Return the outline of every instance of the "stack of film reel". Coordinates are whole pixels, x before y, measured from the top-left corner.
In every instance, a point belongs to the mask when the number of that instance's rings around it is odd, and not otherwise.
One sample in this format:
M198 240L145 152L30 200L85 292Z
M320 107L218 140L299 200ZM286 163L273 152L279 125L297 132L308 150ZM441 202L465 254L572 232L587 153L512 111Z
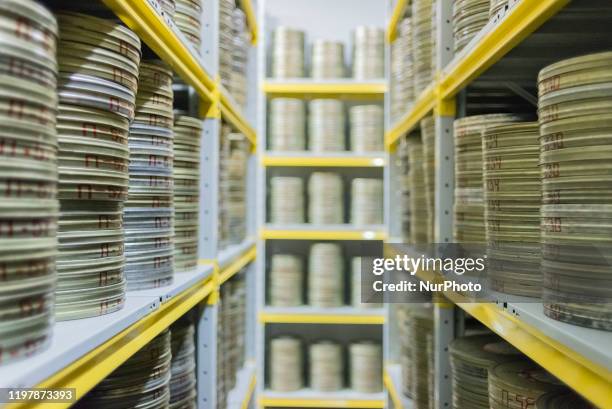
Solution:
M413 347L410 321L411 317L410 312L410 304L402 304L392 306L397 309L397 318L400 341L399 348L399 361L401 372L401 379L402 381L401 390L404 395L410 398L414 396L412 376Z
M379 105L356 105L349 108L350 140L350 146L352 151L361 153L368 152L379 152L383 151L384 128L384 115L383 108Z
M235 0L219 0L219 49L218 53L219 57L219 74L221 78L221 82L225 89L229 91L232 86L233 53L234 27L233 12L236 7L236 3Z
M384 52L385 48L384 41L384 31L378 27L358 26L353 33L353 52L352 56L353 72L353 78L360 80L381 79L385 77L384 68Z
M270 101L269 135L270 141L269 149L273 151L302 151L306 150L306 110L304 100L289 98L275 98Z
M174 242L175 246L174 257L175 271L186 271L197 267L198 250L199 208L200 148L202 133L202 120L185 115L179 115L175 117L174 128L174 166L173 170L174 186L173 202L174 206Z
M227 244L237 244L242 242L246 236L246 211L247 207L246 198L247 163L249 154L249 144L243 134L239 133L230 133L226 140L229 150L227 158L227 179L221 182L222 184L221 188L226 191L226 202L222 205L227 208L225 212L227 219L227 236L224 237Z
M171 374L171 339L170 330L166 329L115 370L79 401L74 407L81 409L92 408L105 408L168 407L170 399L169 385Z
M364 393L377 393L382 391L383 386L382 377L383 370L382 366L383 362L381 343L365 340L363 341L352 342L349 346L349 374L350 386L353 391Z
M57 104L56 86L58 67L55 54L58 32L56 20L49 11L34 1L13 0L0 2L0 19L3 23L0 52L0 81L3 92L0 96L1 111L0 116L0 183L0 283L0 364L27 356L46 348L51 339L53 319L53 293L57 279L55 270L57 220L59 212L57 197L57 144L55 115ZM30 36L19 35L19 28L28 26Z
M396 122L407 112L408 108L413 102L415 98L414 91L414 83L413 79L414 75L413 46L412 30L413 26L413 18L406 16L399 22L397 30L397 37L391 46L391 92L390 96L391 114L391 118L392 122Z
M169 408L176 408L195 409L196 405L196 361L195 338L195 329L192 316L188 313L182 317L171 326L171 352L172 358L170 371L171 375L169 383L170 398L169 403Z
M541 215L542 263L544 312L549 317L576 325L612 331L612 279L610 275L610 250L612 246L612 175L610 161L612 142L610 135L612 116L610 112L612 83L610 72L612 52L604 52L564 60L544 68L539 74L539 114L541 151L540 158L543 197Z
M404 137L399 140L397 152L397 165L400 170L400 193L401 213L402 233L403 241L407 242L411 242L411 205L410 172L410 168L408 152L409 146L408 138Z
M299 390L305 386L303 371L304 360L303 353L303 348L301 340L292 336L280 336L270 340L269 351L269 386L272 391L281 392L286 392Z
M275 176L271 178L270 182L271 186L270 193L270 214L269 219L272 224L299 224L305 222L305 207L304 182L302 178L298 177Z
M340 245L336 243L316 243L311 246L309 255L308 266L308 289L307 296L309 305L315 307L338 307L344 305L344 287L345 283L344 264L344 259L342 249Z
M537 122L521 122L504 125L488 126L483 131L483 171L486 237L488 262L488 276L492 290L504 293L539 298L541 294L542 278L540 271L540 214L541 188L539 162L539 130Z
M434 229L435 201L435 170L436 166L435 153L435 120L433 116L426 116L420 123L421 135L423 146L423 162L424 184L427 212L428 243L435 243Z
M341 78L345 76L344 49L343 43L335 41L323 40L315 40L312 46L311 67L311 77L315 79L326 79Z
M172 20L174 21L174 17L176 10L176 4L175 0L160 0L160 3L163 13L167 16Z
M233 34L232 57L232 68L230 76L230 84L228 90L238 105L244 109L247 103L247 93L248 89L247 78L247 69L249 48L250 46L245 13L238 7L234 8L232 17L233 21Z
M409 204L410 212L410 244L423 244L428 243L429 237L429 230L428 226L429 212L427 205L424 178L423 161L424 163L423 146L420 140L420 135L416 134L412 134L408 136L408 154L410 202Z
M501 363L490 368L488 372L488 381L489 407L492 409L519 409L531 406L543 395L547 393L558 393L566 389L562 383L546 371L533 362L528 360L519 360L510 362Z
M310 388L316 391L328 392L342 389L344 385L344 366L343 351L341 345L335 341L325 340L317 341L309 345L309 372Z
M304 32L293 29L289 27L281 26L274 31L273 38L272 61L271 75L275 78L297 78L305 76L304 42L305 40Z
M489 409L488 374L489 368L501 363L519 360L524 355L509 344L494 334L486 334L462 337L455 339L450 346L450 361L452 373L453 409Z
M351 203L350 220L351 224L358 226L378 225L383 223L383 199L384 195L383 188L383 180L374 178L354 178L351 183Z
M412 337L410 341L412 345L411 367L412 371L410 377L412 384L410 389L412 393L412 397L416 409L428 409L430 402L430 389L434 386L429 383L429 376L433 360L432 351L428 347L431 343L433 332L433 310L428 306L416 306L409 309L409 320L408 324L410 327L408 331Z
M310 177L308 183L308 222L317 225L340 224L344 223L344 197L343 182L342 178L339 174L331 172L313 172Z
M433 0L414 0L412 4L413 39L414 83L414 94L417 98L421 93L433 80L433 73L432 58L433 48L432 35L433 10L434 4Z
M595 407L571 390L561 390L543 394L538 399L535 405L535 409L595 409Z
M58 87L59 100L57 129L59 146L58 165L60 178L59 193L61 209L58 237L60 251L57 259L58 281L56 293L56 318L62 320L91 317L116 311L123 307L125 300L123 204L127 198L129 154L128 144L129 124L134 117L139 74L140 52L140 40L131 30L113 21L78 13L65 12L57 14L60 30L58 57L60 76Z
M172 71L161 60L141 61L135 117L130 126L129 144L130 152L129 179L129 196L124 208L124 215L126 254L125 270L128 283L128 289L135 290L159 287L172 284L174 272L174 235L173 224L174 218L173 195L173 124L174 118L173 109Z
M362 298L368 301L368 294L363 294L362 291L367 284L367 280L362 280L362 271L363 271L364 276L370 272L374 262L374 257L353 257L351 261L351 306L359 308L379 308L383 306L379 303L369 302L362 302ZM363 268L365 265L365 271Z
M229 193L228 187L229 171L228 164L231 151L231 145L229 142L229 137L232 131L231 125L222 122L219 146L219 178L218 201L218 234L219 248L222 249L228 245L229 229L228 217Z
M316 99L309 102L308 130L309 140L309 150L316 152L333 151L345 151L345 138L346 130L344 106L341 100L327 99Z
M494 17L502 10L508 5L508 0L490 0L489 14L489 18L493 18Z
M465 117L454 121L455 155L455 178L454 223L453 230L455 243L485 243L486 239L484 216L484 210L482 144L482 132L487 127L516 121L521 119L511 114L490 114Z
M186 36L188 41L193 45L198 55L200 55L201 45L201 26L202 4L201 0L175 0L175 4L174 21L179 30Z
M268 287L269 295L269 305L279 307L289 307L300 306L304 304L304 299L303 295L304 287L304 264L302 259L298 256L290 254L276 254L271 257L269 277L270 283Z
M452 18L454 39L454 49L455 53L459 53L470 41L473 37L477 35L487 23L489 19L490 0L453 0L453 14Z

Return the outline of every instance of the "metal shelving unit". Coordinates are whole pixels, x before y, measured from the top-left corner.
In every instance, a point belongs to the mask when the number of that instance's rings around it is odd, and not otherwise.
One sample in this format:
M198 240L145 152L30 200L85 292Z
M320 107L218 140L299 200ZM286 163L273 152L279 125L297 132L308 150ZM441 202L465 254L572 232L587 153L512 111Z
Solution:
M513 70L519 70L517 50L529 49L530 44L548 40L536 31L543 26L551 27L547 33L566 24L545 24L554 21L557 13L563 14L568 8L584 6L584 2L571 2L567 0L512 0L458 55L452 56L451 2L437 0L437 74L431 85L420 95L402 118L388 128L385 141L390 163L389 169L391 184L398 176L395 166L395 146L400 138L419 126L419 121L432 112L436 125L436 169L435 238L437 243L452 242L452 215L454 167L453 140L453 121L455 117L465 115L465 96L461 93L466 87L480 81L495 80L520 95L523 83L507 83L503 74L509 75L511 62L504 65L505 60L514 61ZM459 294L447 292L447 302L435 304L434 322L435 334L434 349L436 364L435 373L436 409L451 407L450 367L446 349L450 341L461 334L460 327L455 328L454 323L465 311L513 345L555 376L599 407L612 409L612 357L609 346L612 342L612 333L569 325L545 317L540 304L527 299L520 303L505 303L494 299L489 303L469 303ZM401 374L395 362L394 346L386 342L387 362L387 384L396 386L394 393L388 385L390 403L395 409L411 407L411 402L398 392ZM405 1L389 1L392 17L388 22L387 37L390 42L394 41L397 24L405 6ZM386 337L396 339L397 331L390 316L394 314L389 307L385 331ZM397 207L389 206L390 221L399 219ZM420 272L418 276L424 280L433 280L438 277ZM401 236L391 223L389 230L391 237ZM388 242L402 242L396 239Z
M358 81L348 78L329 80L314 80L310 78L274 79L266 77L267 69L267 59L265 53L270 28L262 24L259 37L260 56L259 61L260 83L259 123L258 132L260 136L259 151L260 166L259 171L259 232L258 253L262 255L258 260L258 329L257 333L258 381L258 405L263 408L270 407L319 408L384 408L384 393L372 394L362 394L348 390L326 393L305 389L289 393L278 393L267 389L265 369L266 365L266 342L271 334L286 331L293 333L308 333L319 336L325 333L333 334L333 338L343 343L364 332L381 335L385 316L384 309L358 308L350 306L334 308L319 308L307 306L284 308L267 306L265 302L266 280L266 251L278 244L296 249L315 241L339 241L345 243L370 242L380 242L387 237L385 225L355 227L347 224L321 226L308 224L290 225L275 225L266 223L266 196L265 189L268 175L286 171L302 175L321 169L336 171L346 176L355 171L383 176L387 161L387 152L376 152L365 154L350 152L317 153L313 152L272 152L266 150L267 103L269 99L282 97L303 99L328 98L341 99L350 103L367 101L378 102L382 101L387 90L386 80ZM343 36L340 32L346 29L346 38L356 23L351 27L349 20L357 21L361 20L371 24L381 24L365 12L359 17L352 17L338 25L333 24L333 35L321 22L315 23L320 32L309 31L315 20L285 21L281 23L305 28L310 36L329 36L334 39ZM297 15L300 7L314 13L322 8L339 11L351 6L351 0L333 1L323 1L292 3L292 15ZM281 24L269 15L269 11L281 6L281 2L273 0L259 2L259 21ZM384 12L376 2L371 2L369 10L375 9ZM351 328L353 335L344 334L346 328ZM342 331L334 330L341 325Z
M218 65L217 60L218 0L203 0L203 59L172 22L163 15L161 7L156 0L136 0L132 1L104 0L106 5L188 84L183 90L197 97L199 108L190 105L190 112L198 113L204 121L201 156L201 182L199 266L191 272L177 272L172 285L161 288L127 293L126 305L118 312L97 317L56 323L51 344L48 349L32 357L0 367L0 387L75 388L79 399L147 343L187 312L194 308L199 311L196 325L198 357L198 408L211 409L216 407L214 369L216 365L216 350L208 346L216 344L216 317L220 286L243 268L248 267L247 278L248 286L253 287L255 278L254 265L256 254L255 239L247 238L243 243L219 250L217 234L220 120L226 121L256 146L256 134L241 110L220 83L216 74ZM253 367L254 347L251 335L247 335L246 355L250 362L240 373L250 373L246 388L239 381L233 396L243 394L241 408L247 408L254 385ZM250 0L241 0L250 31L256 33L257 27ZM248 302L247 332L253 335L255 328L254 296L250 294ZM247 179L248 191L248 206L255 206L255 177ZM10 408L45 408L48 403L17 403ZM247 218L249 238L255 235L255 219L250 212ZM56 403L53 407L68 408L70 403ZM254 169L255 159L251 157L248 164ZM257 37L252 33L253 44Z

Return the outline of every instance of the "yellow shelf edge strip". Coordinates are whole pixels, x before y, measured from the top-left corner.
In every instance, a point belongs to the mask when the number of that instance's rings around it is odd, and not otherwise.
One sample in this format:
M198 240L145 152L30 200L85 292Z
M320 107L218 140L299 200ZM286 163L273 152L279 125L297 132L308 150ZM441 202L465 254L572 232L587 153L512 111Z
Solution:
M248 124L242 114L233 105L225 94L221 92L220 100L221 98L220 105L221 116L247 138L254 147L257 143L256 131Z
M377 97L382 98L387 90L387 86L384 82L376 83L310 83L306 82L302 83L296 83L264 82L261 88L263 92L270 96L283 96L306 97L311 96L320 97L322 96L335 97L341 96L370 98Z
M386 368L385 368L383 376L383 381L386 388L390 396L394 409L408 409L403 407L402 401L399 396L399 394L394 385L391 377Z
M401 18L403 15L408 2L405 0L397 0L392 13L386 33L386 38L388 43L392 43L396 40L397 36L397 28Z
M612 372L544 334L538 329L524 322L507 312L502 310L495 303L481 303L465 302L465 296L452 292L445 292L445 296L454 303L507 341L577 392L599 407L606 409L612 409L612 404L607 397L612 389ZM428 281L438 280L439 276L432 273L419 271L417 275L420 279Z
M244 267L256 259L257 251L255 244L248 249L239 257L230 263L226 266L221 266L220 270L219 279L219 284L222 284L228 280L241 270Z
M386 161L384 157L333 157L293 156L282 156L264 155L262 158L262 165L268 167L383 167Z
M245 14L246 18L247 26L249 28L249 32L251 36L251 44L256 46L258 39L258 28L255 11L251 0L241 0L242 9Z
M329 314L331 315L322 314L288 313L272 313L260 312L258 318L261 323L286 323L309 324L344 324L348 325L352 324L365 325L380 325L385 323L385 316L375 315Z
M286 230L265 229L261 230L260 237L265 240L267 239L274 240L272 239L299 240L384 240L386 236L385 232L373 231L341 231L313 230Z
M436 91L435 84L432 83L420 96L412 108L385 136L385 145L388 150L392 150L393 146L403 136L415 128L418 124L420 120L424 118L427 114L433 110L436 104Z
M179 39L153 7L145 0L103 0L106 5L152 49L158 54L160 58L170 65L177 74L193 87L202 99L207 102L214 102L212 91L215 85L213 80L190 51Z
M242 401L240 409L248 409L251 401L253 397L256 384L256 376L254 373L251 377L248 388L247 393L243 401Z
M522 0L515 5L504 19L488 33L481 40L466 56L457 62L440 80L441 98L448 99L452 97L488 68L499 60L541 25L568 4L570 0Z
M259 398L258 402L261 407L289 407L298 408L302 407L311 408L331 408L380 409L384 408L384 400L363 400L327 399L323 398L319 399L312 398L314 399L271 398L263 396Z
M213 282L207 278L163 304L157 309L88 353L64 368L37 386L39 388L76 388L77 399L82 397L108 375L155 337L194 306L206 298L213 290ZM47 404L29 402L12 406L12 408L44 408ZM70 407L73 403L58 403L53 405L54 408L61 409Z

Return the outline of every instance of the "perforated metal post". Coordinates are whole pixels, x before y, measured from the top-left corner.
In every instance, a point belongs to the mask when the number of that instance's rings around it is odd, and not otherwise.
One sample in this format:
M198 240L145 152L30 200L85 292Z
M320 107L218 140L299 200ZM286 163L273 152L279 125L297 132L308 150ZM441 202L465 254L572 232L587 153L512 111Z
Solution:
M198 320L196 324L197 386L197 405L198 409L216 409L216 374L217 338L218 306L205 303L202 303L198 308Z
M435 120L435 161L436 165L435 180L435 243L451 243L453 239L454 167L454 154L453 123L456 113L455 99L446 101L438 101L434 110ZM441 299L435 303L434 312L435 407L439 409L447 409L452 407L452 393L450 359L448 351L449 345L455 337L455 315L457 308L450 302ZM437 0L436 5L436 72L438 77L443 69L451 60L453 56L452 7L452 2L445 0Z

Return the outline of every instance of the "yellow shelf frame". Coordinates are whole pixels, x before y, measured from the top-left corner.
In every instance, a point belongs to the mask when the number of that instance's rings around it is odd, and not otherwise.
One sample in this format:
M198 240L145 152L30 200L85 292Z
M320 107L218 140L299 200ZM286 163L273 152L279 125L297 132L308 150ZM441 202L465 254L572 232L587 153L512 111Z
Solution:
M549 337L537 328L522 321L516 317L503 310L494 303L483 303L467 302L466 298L460 294L449 291L444 293L446 298L475 318L507 341L575 391L587 398L598 407L605 409L612 409L612 403L609 398L612 390L612 372L595 362L591 361L570 348ZM422 280L433 282L442 279L437 275L431 272L418 271L417 276Z
M250 405L250 403L253 397L257 379L255 374L254 373L251 377L247 393L241 404L240 409L248 409Z
M460 59L452 62L442 71L417 100L404 117L387 132L385 139L386 150L392 151L399 138L414 129L420 120L433 110L439 115L447 115L453 110L448 108L455 105L453 99L456 94L504 56L569 3L570 0L522 0L513 6L508 15L487 33L483 36L481 40Z
M404 407L402 401L400 397L399 393L395 387L390 374L388 372L386 367L383 376L383 382L389 394L394 409L409 409Z
M213 280L209 277L161 305L158 309L132 325L36 386L43 389L63 388L76 388L78 398L83 396L114 370L169 326L193 307L208 297L215 289ZM49 403L42 403L25 402L7 406L7 409L28 409L48 407ZM69 408L74 402L52 404L53 408L60 409Z
M239 257L228 264L224 266L220 266L219 281L219 285L224 283L231 278L243 268L247 265L255 260L257 255L257 250L255 244L249 248Z
M247 122L243 115L227 95L227 91L220 87L219 81L214 80L206 71L200 61L180 39L162 17L147 0L103 0L104 3L154 51L184 80L195 89L205 107L219 107L221 114L227 121L246 136L252 144L256 146L256 132ZM251 0L245 0L248 4ZM214 118L216 113L211 114Z
M326 408L369 409L380 409L384 408L384 400L372 400L350 399L325 399L311 398L307 399L277 398L263 396L258 399L259 406L263 408L270 407L312 408Z
M314 98L338 98L354 100L382 100L387 90L387 86L385 82L360 83L347 81L348 82L324 82L304 81L288 82L266 81L261 86L262 91L269 97L273 98L280 97L287 97L307 99Z
M407 5L409 1L405 0L396 0L396 1L386 32L386 38L388 43L392 43L396 40L397 36L397 28L401 18L403 15Z
M260 312L258 316L260 323L268 324L273 323L306 324L321 324L348 325L352 324L359 325L381 325L385 323L385 319L384 315L368 315L346 314L319 314L297 313L276 313Z
M387 159L383 156L377 157L360 157L357 153L355 157L343 156L313 156L309 153L302 156L295 155L290 156L262 155L261 164L266 167L384 167Z
M386 232L365 230L361 231L357 230L286 230L265 228L260 231L260 238L264 240L349 240L386 240Z
M251 0L240 0L241 7L244 13L245 13L247 26L249 28L249 32L251 36L251 44L256 46L258 39L258 27L257 23L255 10L253 4Z

